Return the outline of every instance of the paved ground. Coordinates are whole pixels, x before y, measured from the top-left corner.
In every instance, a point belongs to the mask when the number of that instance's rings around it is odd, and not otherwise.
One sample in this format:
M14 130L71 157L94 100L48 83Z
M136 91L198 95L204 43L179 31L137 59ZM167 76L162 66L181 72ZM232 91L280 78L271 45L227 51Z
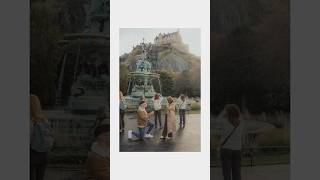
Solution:
M262 166L246 167L242 167L242 179L245 180L289 180L290 178L290 165L286 164L288 165L278 165ZM211 168L211 172L210 176L212 180L223 180L222 172L222 168Z
M152 130L151 134L155 135L153 139L146 139L143 141L136 141L128 140L127 136L127 132L130 128L136 130L137 127L136 122L136 114L126 114L125 119L125 133L120 134L120 151L125 152L199 152L200 150L200 119L200 114L190 114L186 113L186 126L183 128L179 128L178 124L179 120L179 115L176 116L177 124L177 132L174 138L168 141L162 140L160 138L163 129L156 129ZM162 121L164 121L164 114L162 114ZM155 123L152 117L151 122Z
M45 176L44 180L84 180L86 179L86 175L82 168L57 168L51 167L49 166L46 170Z
M246 167L242 167L242 180L289 180L290 178L290 165L286 164L288 165L278 165L262 166ZM66 169L62 170L62 169L51 168L49 167L46 172L46 175L45 180L85 180L85 174L78 169ZM221 169L222 168L211 168L211 172L210 176L212 180L223 180Z

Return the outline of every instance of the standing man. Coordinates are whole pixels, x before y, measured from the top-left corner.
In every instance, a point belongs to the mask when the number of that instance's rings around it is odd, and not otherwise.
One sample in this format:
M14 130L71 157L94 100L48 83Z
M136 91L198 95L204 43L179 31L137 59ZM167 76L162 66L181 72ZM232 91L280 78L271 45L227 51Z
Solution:
M154 97L152 98L153 102L154 113L155 117L155 128L157 128L157 123L159 120L160 129L162 129L163 128L161 118L161 113L162 105L161 103L163 99L162 96L161 98L159 93L156 93Z
M180 118L180 124L179 122L180 127L183 126L184 128L185 124L185 114L187 107L187 101L188 97L183 94L181 95L180 95L177 101L178 101L179 114Z

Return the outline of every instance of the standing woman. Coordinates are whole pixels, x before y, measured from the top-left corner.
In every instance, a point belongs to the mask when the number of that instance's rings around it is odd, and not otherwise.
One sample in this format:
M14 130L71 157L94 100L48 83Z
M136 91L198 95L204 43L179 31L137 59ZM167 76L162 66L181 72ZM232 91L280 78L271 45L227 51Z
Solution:
M173 99L170 95L167 99L168 103L166 113L165 125L164 129L162 133L161 139L166 139L164 138L171 139L173 135L176 131L176 125L175 108L175 102L174 104Z
M120 103L119 101L120 109L120 124L119 122L120 126L120 133L123 132L124 132L125 124L124 119L125 111L127 107L125 100L123 96L123 94L121 90L119 93L119 97Z
M222 167L224 180L241 180L241 157L242 139L243 123L240 117L240 110L238 106L234 104L227 104L224 108L220 124L221 124L221 139L222 141L220 146L221 148L220 155L222 163Z
M46 132L51 133L45 130L49 129L49 123L46 117L43 115L40 101L38 97L34 95L30 95L30 180L42 180L44 179L47 162L47 158L49 149L53 142L48 135L50 134L46 134L43 132Z
M155 117L155 128L157 128L157 123L159 120L160 129L164 128L162 127L161 114L161 108L162 96L161 98L159 93L156 93L152 100L153 100L154 115Z

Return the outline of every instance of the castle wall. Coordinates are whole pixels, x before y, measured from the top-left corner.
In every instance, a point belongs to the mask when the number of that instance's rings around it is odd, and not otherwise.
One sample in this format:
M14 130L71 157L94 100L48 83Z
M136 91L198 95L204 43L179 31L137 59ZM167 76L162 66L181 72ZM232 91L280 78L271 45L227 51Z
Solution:
M169 45L179 50L180 51L185 52L189 52L189 47L188 45L183 43L182 41L181 34L180 36L179 32L173 32L175 33L165 34L164 35L160 33L154 40L154 43L156 46Z

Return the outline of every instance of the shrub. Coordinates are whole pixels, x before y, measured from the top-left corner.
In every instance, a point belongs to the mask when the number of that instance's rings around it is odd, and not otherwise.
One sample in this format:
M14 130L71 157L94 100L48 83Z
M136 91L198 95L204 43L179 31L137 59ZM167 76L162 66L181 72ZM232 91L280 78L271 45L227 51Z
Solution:
M193 110L200 110L201 108L201 106L199 102L192 102L190 106L190 109Z
M257 142L258 146L286 146L290 145L289 134L289 130L284 128L280 129L271 129L264 132L257 136Z

